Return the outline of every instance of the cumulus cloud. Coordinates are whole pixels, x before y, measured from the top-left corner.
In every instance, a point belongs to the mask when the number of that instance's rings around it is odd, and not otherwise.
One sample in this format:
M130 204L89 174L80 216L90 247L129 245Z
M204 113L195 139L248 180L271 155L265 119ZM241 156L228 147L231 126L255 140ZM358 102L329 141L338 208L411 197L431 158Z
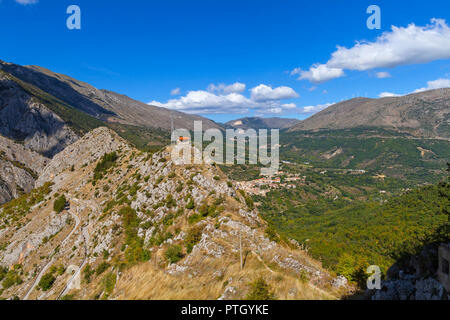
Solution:
M396 97L414 93L418 93L430 90L446 88L450 88L450 79L446 78L441 78L435 80L429 81L427 82L427 86L422 88L417 89L412 92L411 92L404 94L399 94L388 92L382 92L379 96L380 98L389 97Z
M15 2L20 4L22 5L26 5L35 4L39 2L39 0L15 0Z
M293 70L292 74L299 74L298 80L308 80L314 83L320 83L325 82L332 79L341 77L345 74L343 69L337 68L331 68L325 64L314 64L308 71L302 70L299 68Z
M190 91L186 95L176 99L171 99L165 103L153 101L148 104L182 111L187 113L202 114L237 113L243 114L253 110L262 113L281 113L287 110L292 110L296 109L295 103L286 103L282 101L300 96L292 88L286 87L280 87L274 88L264 85L260 85L251 89L251 96L247 97L241 93L236 92L226 93L230 91L241 91L245 84L236 83L232 85L209 86L207 90Z
M171 95L180 95L181 91L180 92L180 88L176 88L172 90L171 91Z
M421 88L418 89L413 92L416 93L417 93L429 90L445 88L450 88L450 79L446 79L442 78L437 80L429 81L427 83L427 87Z
M281 100L285 99L298 98L299 96L293 89L289 87L283 86L273 89L272 87L262 84L251 89L251 97L253 101L261 102L268 101Z
M323 110L334 104L335 103L328 103L324 104L321 104L313 106L305 106L301 108L300 109L300 113L305 114L313 114Z
M450 28L443 19L431 19L431 23L425 26L418 26L411 24L406 27L400 27L392 26L390 31L385 32L372 42L360 41L350 48L338 46L336 51L332 55L330 60L324 64L314 64L307 72L298 68L294 69L290 74L299 74L299 79L306 79L318 83L341 77L345 74L344 70L349 70L364 71L379 68L391 68L402 65L426 63L436 60L450 59Z
M381 79L386 78L390 78L391 76L389 72L378 72L374 75L378 78Z
M207 90L211 92L228 93L241 93L245 91L246 87L246 85L242 83L236 82L236 83L229 85L224 84L222 83L217 85L213 84L209 85Z
M379 94L380 99L381 98L390 97L396 97L401 95L389 92L383 92Z

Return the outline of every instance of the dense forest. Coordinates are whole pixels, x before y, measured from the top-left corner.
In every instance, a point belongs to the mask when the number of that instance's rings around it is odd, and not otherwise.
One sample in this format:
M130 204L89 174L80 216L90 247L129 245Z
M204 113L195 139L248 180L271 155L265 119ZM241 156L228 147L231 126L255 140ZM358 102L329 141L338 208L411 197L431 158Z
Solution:
M360 281L364 276L364 270L370 265L379 265L384 273L398 259L405 255L414 254L425 244L449 239L450 185L447 180L437 184L415 188L384 199L370 197L365 200L352 199L348 197L330 197L326 195L326 186L321 195L317 190L317 184L288 190L273 190L265 197L257 196L254 200L259 203L259 208L262 215L280 234L296 240L309 250L310 254L323 262L324 266L354 281Z

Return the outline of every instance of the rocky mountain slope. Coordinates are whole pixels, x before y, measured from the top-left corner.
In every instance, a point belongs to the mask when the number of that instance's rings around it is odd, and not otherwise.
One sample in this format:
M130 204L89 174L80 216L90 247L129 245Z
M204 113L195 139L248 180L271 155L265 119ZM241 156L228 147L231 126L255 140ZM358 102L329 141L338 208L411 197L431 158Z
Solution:
M1 297L8 298L15 296L24 299L238 299L246 297L253 281L262 276L279 299L336 299L350 289L341 279L335 279L295 243L280 239L259 216L249 197L238 191L215 165L177 166L171 161L170 148L154 154L139 152L108 128L97 128L68 147L53 159L38 179L37 188L30 194L9 202L0 209L0 259ZM66 208L55 209L63 194L67 202Z
M31 151L22 145L15 143L11 140L0 136L0 204L2 204L9 201L23 193L29 193L34 187L35 181L44 168L50 160L35 152Z
M249 117L233 120L226 123L224 125L237 129L242 129L246 130L251 128L256 130L257 129L285 129L291 127L300 122L300 120L294 119L281 118L275 117L271 118Z
M0 134L13 140L21 142L25 147L49 157L57 153L78 139L78 135L69 126L64 120L49 108L44 102L28 92L20 85L15 81L14 77L0 70Z
M416 137L450 139L450 89L438 89L399 97L390 97L378 99L358 98L346 101L333 105L303 121L288 130L291 131L302 131L328 129L345 129L361 127L376 127L388 129L393 129L399 132L405 132Z
M193 122L196 120L202 120L204 129L213 128L219 128L220 126L211 120L195 115L191 115L154 106L150 106L146 104L132 99L124 95L106 90L99 90L89 84L38 66L22 66L4 62L0 60L0 69L31 85L36 87L71 106L76 109L101 120L151 128L157 128L166 130L170 130L171 126L171 114L172 112L174 125L177 128L193 129Z

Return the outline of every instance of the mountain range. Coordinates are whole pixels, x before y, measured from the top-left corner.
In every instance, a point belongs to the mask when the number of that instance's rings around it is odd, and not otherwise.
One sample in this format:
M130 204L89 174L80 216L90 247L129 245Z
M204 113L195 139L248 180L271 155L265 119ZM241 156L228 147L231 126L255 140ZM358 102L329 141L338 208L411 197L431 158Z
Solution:
M415 137L450 139L450 88L421 92L399 97L389 97L377 99L361 98L357 98L332 105L326 109L291 127L288 131L310 131L357 128L360 127L370 127L387 129L410 134Z
M225 123L225 125L236 129L241 129L245 130L250 129L285 129L291 127L300 122L300 120L295 119L281 118L275 117L271 118L249 117L233 120Z
M293 221L305 221L305 217L322 221L321 213L337 216L347 206L370 200L369 207L384 203L387 192L403 192L411 187L440 181L450 154L450 89L433 90L404 96L376 99L358 98L333 105L305 120L251 117L234 120L222 125L206 118L148 105L117 93L97 89L88 84L37 66L21 66L0 60L0 297L27 299L242 299L250 297L252 289L262 277L275 297L282 299L337 299L353 294L356 285L322 267L320 251L314 259L309 253L308 243L300 243L278 232L284 228L295 235ZM240 166L224 168L214 164L178 166L171 160L170 127L192 129L194 120L201 120L204 128L281 129L280 147L283 169L291 170L289 178L282 170L278 182L270 180L262 191L274 190L272 203L257 202L249 193L256 187L243 188L241 183L253 170ZM276 210L269 215L274 221L263 219L261 213L265 207ZM330 259L345 265L336 255L328 252ZM329 224L326 228L339 228L338 224Z

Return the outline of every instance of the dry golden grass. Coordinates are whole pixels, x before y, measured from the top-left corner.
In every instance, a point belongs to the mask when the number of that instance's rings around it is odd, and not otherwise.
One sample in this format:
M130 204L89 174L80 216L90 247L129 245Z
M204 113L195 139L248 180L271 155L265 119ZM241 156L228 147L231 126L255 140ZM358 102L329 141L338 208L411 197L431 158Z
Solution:
M153 263L148 263L133 267L122 274L112 297L116 299L137 300L209 300L218 299L222 294L227 286L233 286L238 292L237 299L244 299L249 289L249 284L259 277L263 277L275 293L276 298L282 300L311 300L338 299L339 297L308 283L304 283L299 279L291 275L287 275L277 271L272 271L251 253L247 259L244 269L240 271L239 264L239 259L235 257L227 257L223 259L206 259L195 264L197 275L188 276L188 273L195 271L191 269L181 276L173 276L168 274ZM220 277L214 276L214 271L225 270Z

